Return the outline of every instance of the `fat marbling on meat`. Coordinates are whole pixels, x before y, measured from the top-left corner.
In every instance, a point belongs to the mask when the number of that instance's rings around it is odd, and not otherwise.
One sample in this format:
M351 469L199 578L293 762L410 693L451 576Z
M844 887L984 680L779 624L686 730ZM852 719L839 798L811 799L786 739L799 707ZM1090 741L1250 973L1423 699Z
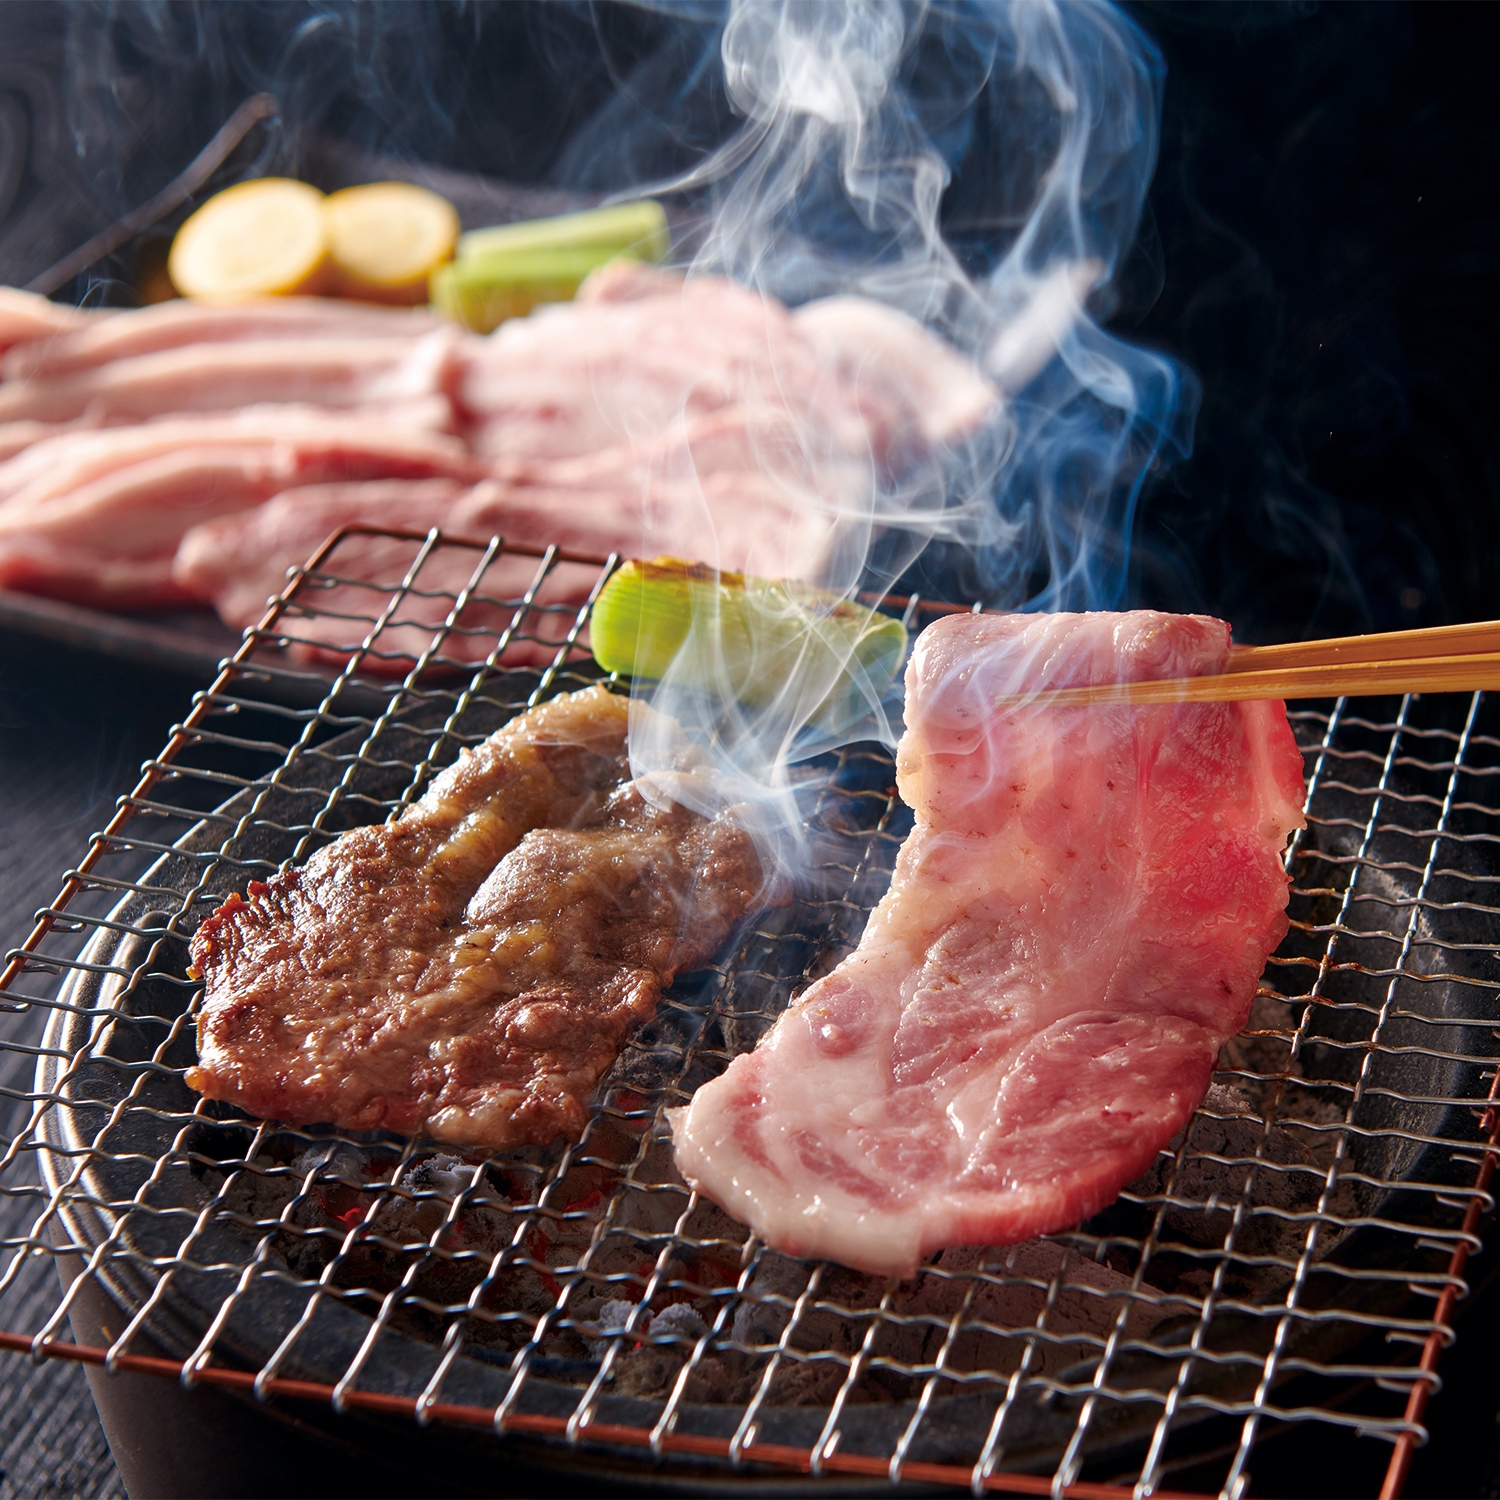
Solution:
M295 867L230 898L197 930L190 951L206 987L198 1022L199 1062L185 1075L192 1088L266 1118L360 1130L382 1128L491 1149L581 1135L589 1094L633 1027L653 1015L660 989L714 952L740 917L769 897L753 841L732 807L705 817L684 804L711 805L714 790L696 753L680 740L677 764L650 786L629 779L626 734L630 705L599 685L531 708L463 757L395 822L351 831Z
M0 382L0 423L21 420L60 423L86 417L109 422L145 421L169 412L227 411L266 402L307 402L333 408L352 408L374 401L417 398L446 389L451 367L465 339L449 327L430 332L367 338L340 336L247 339L163 348L57 374Z
M457 438L360 413L310 413L305 407L287 406L212 418L180 417L167 422L48 438L36 448L74 452L38 470L30 450L0 465L0 497L11 482L20 488L0 501L0 586L124 607L189 601L197 596L172 582L172 565L185 530L257 506L292 486L388 476L474 480L479 470Z
M65 322L20 344L0 359L0 378L12 380L61 374L99 366L111 361L196 344L272 339L417 337L440 326L438 318L428 309L386 307L322 297L272 297L228 307L175 300L127 313L94 315L90 321Z
M923 1256L944 1247L1012 1243L1069 1226L1106 1206L1187 1120L1207 1087L1220 1047L1243 1026L1266 958L1287 930L1284 841L1302 822L1302 764L1281 703L996 708L1000 696L1052 687L1216 673L1228 659L1229 627L1207 617L1125 614L949 617L921 634L907 672L907 729L898 752L898 784L917 821L857 949L796 1001L762 1042L673 1114L676 1159L686 1179L783 1252L827 1257L872 1273L910 1274Z
M801 468L795 429L780 414L763 408L721 410L687 423L660 442L634 450L628 445L576 458L509 464L505 476L467 488L431 480L388 480L297 486L252 509L231 512L196 525L181 539L173 566L173 578L188 596L212 597L222 618L239 629L256 621L292 569L340 526L357 522L419 531L436 526L457 537L503 536L509 547L560 547L586 554L652 555L676 549L691 557L720 555L741 569L771 577L817 573L836 532L832 509L868 480L859 465ZM445 656L481 660L493 649L497 633L517 619L517 600L530 589L533 607L505 652L506 665L549 661L599 580L597 567L552 566L538 586L538 558L509 551L496 558L443 646ZM298 650L345 655L367 629L373 601L398 585L413 557L412 543L353 535L341 542L331 568L344 581L318 594L318 612L297 626ZM456 548L439 550L424 563L418 584L380 634L380 659L392 669L428 649L450 613L453 598L471 583L476 554ZM0 581L5 577L4 509L0 506Z

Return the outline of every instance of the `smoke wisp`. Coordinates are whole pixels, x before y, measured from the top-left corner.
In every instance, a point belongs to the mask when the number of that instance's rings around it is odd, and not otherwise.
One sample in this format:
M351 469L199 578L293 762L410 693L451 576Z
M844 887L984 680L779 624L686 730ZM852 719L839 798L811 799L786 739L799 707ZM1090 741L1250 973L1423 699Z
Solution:
M580 183L679 198L701 211L704 227L686 268L689 276L721 275L815 318L852 295L919 325L965 355L992 385L996 396L981 419L913 463L892 465L870 456L868 483L809 497L831 511L834 541L818 564L819 581L839 596L891 590L933 544L961 557L986 602L1012 608L1067 610L1117 607L1124 593L1135 502L1150 467L1186 450L1197 391L1172 360L1125 342L1104 329L1116 274L1132 245L1155 161L1162 71L1154 46L1120 13L1103 4L806 4L791 0L736 0L721 18L681 18L676 38L646 61L563 159ZM714 741L734 782L774 801L787 797L794 763L853 735L894 740L900 709L878 683L863 683L865 714L833 735L784 701L751 711L688 686L711 676L719 621L703 616L651 702ZM943 233L943 205L955 162L983 152L990 191L984 218L958 248ZM719 92L736 115L736 127L695 153ZM644 731L633 743L639 770L653 770L658 749ZM798 822L789 801L774 821L794 832ZM676 170L652 181L649 170L667 163Z

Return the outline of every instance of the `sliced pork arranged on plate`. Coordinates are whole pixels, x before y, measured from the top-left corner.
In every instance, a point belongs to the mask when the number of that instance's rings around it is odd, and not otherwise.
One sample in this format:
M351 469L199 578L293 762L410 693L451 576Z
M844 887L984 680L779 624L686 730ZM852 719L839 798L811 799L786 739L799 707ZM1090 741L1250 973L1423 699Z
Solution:
M596 271L573 302L542 307L486 336L436 321L430 313L290 297L233 307L167 305L134 312L83 313L10 291L0 313L0 585L111 609L211 604L231 627L246 627L334 524L350 521L562 545L591 554L687 552L724 568L817 581L844 523L867 524L879 485L905 482L999 412L999 394L967 358L902 314L863 298L838 297L794 311L717 276L684 277L625 260ZM579 603L560 579L545 603Z

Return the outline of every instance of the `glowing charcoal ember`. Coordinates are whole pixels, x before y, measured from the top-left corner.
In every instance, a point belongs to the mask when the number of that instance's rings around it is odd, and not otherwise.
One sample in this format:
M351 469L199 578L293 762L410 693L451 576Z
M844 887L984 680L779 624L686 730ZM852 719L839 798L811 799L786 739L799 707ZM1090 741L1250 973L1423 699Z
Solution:
M630 1030L653 1014L660 989L713 953L737 921L768 896L753 842L730 807L703 817L671 798L673 783L648 790L630 778L625 738L631 705L598 686L542 704L519 717L441 774L422 798L392 824L355 829L296 867L229 899L195 934L190 951L206 986L199 1022L199 1062L185 1074L191 1087L259 1115L299 1124L326 1122L350 1129L390 1129L489 1149L580 1135L590 1094ZM710 778L684 742L676 774L700 803L713 797Z
M1280 703L994 711L1001 694L1045 687L1216 672L1229 654L1229 627L1204 617L1133 614L949 617L922 633L908 669L907 731L898 753L899 788L918 819L856 952L801 996L754 1053L740 1057L673 1116L676 1159L688 1180L782 1251L828 1257L869 1272L909 1274L922 1256L947 1246L1013 1243L1073 1224L1107 1205L1187 1119L1203 1094L1220 1047L1243 1026L1265 959L1284 934L1287 883L1279 852L1302 818L1301 760Z

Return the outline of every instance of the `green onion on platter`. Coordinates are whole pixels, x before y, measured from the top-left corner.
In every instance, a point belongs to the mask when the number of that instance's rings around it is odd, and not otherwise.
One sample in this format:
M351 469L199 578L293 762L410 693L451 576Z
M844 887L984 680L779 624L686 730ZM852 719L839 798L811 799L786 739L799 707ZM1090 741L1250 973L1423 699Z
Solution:
M540 303L570 300L588 274L616 258L658 262L670 252L670 230L660 203L645 200L600 209L472 231L459 236L456 259L433 272L429 286L433 304L443 313L480 332L488 332L509 317L523 316Z
M839 595L797 582L751 578L666 556L649 561L627 560L609 579L591 611L590 636L594 658L605 671L651 679L667 677L681 687L726 694L747 708L840 733L876 704L902 666L909 638L902 622Z
M661 259L670 248L670 237L665 212L656 200L639 201L536 220L521 221L467 232L459 236L456 253L459 260L480 259L486 256L570 247L593 247L618 252L634 249L640 259Z

